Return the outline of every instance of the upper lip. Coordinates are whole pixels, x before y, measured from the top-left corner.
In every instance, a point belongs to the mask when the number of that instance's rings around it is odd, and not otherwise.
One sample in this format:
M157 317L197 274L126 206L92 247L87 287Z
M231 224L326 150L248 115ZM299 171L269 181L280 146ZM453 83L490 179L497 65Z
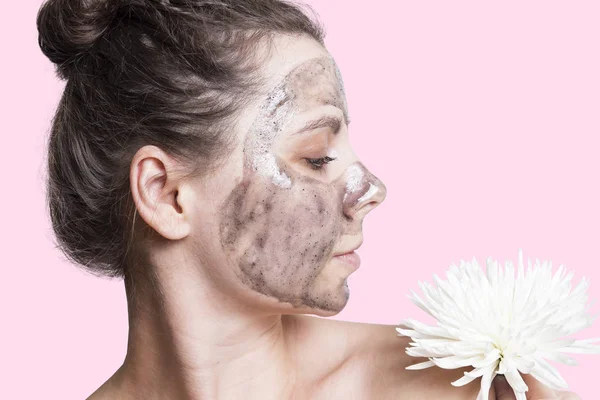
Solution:
M356 250L361 246L363 241L362 238L354 245L354 246L346 250L335 253L334 256L338 256L346 254L351 253Z

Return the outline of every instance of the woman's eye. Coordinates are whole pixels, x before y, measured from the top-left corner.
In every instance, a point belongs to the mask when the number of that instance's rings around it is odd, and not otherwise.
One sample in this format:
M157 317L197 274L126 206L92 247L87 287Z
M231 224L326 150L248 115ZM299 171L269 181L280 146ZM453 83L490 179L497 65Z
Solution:
M316 158L317 159L306 158L306 160L314 170L321 170L325 164L327 164L330 162L335 160L336 158L325 156L326 157Z

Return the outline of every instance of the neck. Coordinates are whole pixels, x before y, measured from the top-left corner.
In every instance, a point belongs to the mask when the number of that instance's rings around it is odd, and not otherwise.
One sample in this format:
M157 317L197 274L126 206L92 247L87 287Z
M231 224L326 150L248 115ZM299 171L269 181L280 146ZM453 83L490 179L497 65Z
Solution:
M132 284L126 282L129 311L129 333L127 355L118 375L120 389L136 398L219 399L257 398L266 399L291 398L298 371L291 347L295 341L290 339L293 329L292 319L284 318L280 315L269 315L253 313L242 305L238 305L214 289L207 289L196 279L179 272L168 279L160 279L161 285L144 285L136 283L134 297Z

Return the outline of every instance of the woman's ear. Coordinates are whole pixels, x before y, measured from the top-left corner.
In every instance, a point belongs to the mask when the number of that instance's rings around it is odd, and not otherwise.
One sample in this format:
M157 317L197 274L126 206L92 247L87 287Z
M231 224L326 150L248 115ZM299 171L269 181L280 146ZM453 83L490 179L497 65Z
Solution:
M130 185L133 199L138 213L143 220L157 232L164 237L171 240L177 240L185 237L191 232L191 216L194 192L191 187L178 178L177 164L173 158L156 146L148 145L139 149L133 157L130 167Z

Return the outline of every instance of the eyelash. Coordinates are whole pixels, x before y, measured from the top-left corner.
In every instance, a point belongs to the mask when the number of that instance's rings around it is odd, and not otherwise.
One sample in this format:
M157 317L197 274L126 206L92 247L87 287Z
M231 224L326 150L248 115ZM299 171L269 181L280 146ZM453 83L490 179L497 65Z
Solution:
M312 168L312 169L317 170L322 170L324 165L327 164L332 161L336 160L336 158L327 156L323 157L314 159L306 158L306 160Z

